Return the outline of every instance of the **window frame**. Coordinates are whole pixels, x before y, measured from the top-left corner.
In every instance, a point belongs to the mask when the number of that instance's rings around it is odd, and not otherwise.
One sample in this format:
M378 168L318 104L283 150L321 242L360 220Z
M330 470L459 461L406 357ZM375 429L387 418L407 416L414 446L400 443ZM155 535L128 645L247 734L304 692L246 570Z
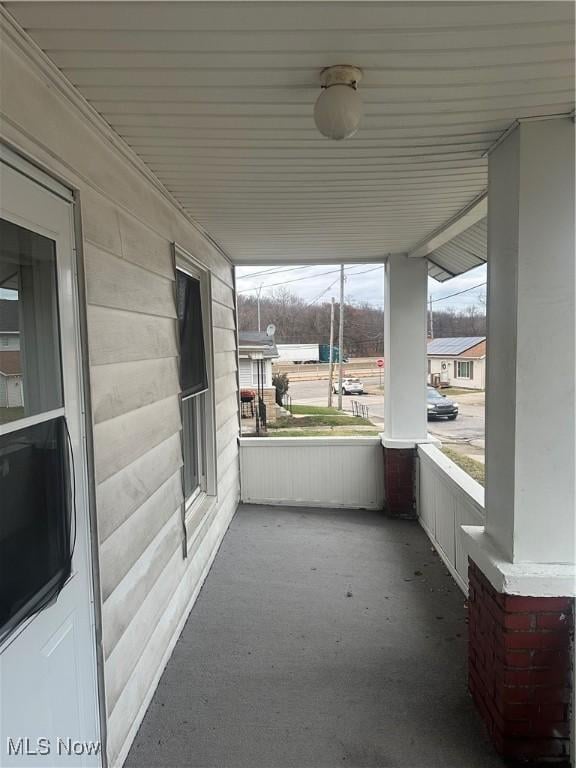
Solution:
M64 366L63 331L63 325L61 308L62 298L62 287L64 279L58 257L58 239L54 237L54 233L42 231L29 223L3 216L2 218L9 223L49 240L53 244L54 252L54 313L49 322L54 323L55 337L54 351L58 354L54 368L59 378L59 388L61 404L53 408L43 408L35 413L26 416L22 416L4 423L0 423L0 435L3 436L16 431L61 417L66 415L66 396ZM18 336L20 344L20 352L24 360L22 344L24 333L21 329L13 335ZM21 386L24 387L25 372L23 370L20 375L21 379ZM31 359L38 356L31 354ZM21 301L20 296L16 301ZM37 362L38 367L42 365ZM41 375L45 375L44 370Z
M467 380L473 380L473 361L469 360L456 360L455 363L456 370L456 374L455 378ZM461 372L461 367L465 367L468 373L464 376Z
M200 283L200 293L202 308L202 319L207 378L207 388L186 398L179 395L181 419L181 437L182 453L184 459L184 433L183 400L195 400L198 405L196 416L196 437L198 441L199 485L184 501L184 518L185 525L206 499L217 497L216 413L215 408L214 377L214 362L212 310L211 274L209 269L175 242L173 248L174 255L175 295L177 271L187 275ZM184 495L184 464L181 471L183 493ZM179 339L179 322L176 316L177 339ZM180 369L180 348L177 355Z

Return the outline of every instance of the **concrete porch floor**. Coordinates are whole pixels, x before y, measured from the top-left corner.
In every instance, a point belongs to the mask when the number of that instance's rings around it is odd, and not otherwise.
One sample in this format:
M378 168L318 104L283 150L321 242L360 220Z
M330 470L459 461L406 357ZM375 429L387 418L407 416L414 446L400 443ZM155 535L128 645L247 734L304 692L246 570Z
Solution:
M133 768L333 768L340 765L368 768L500 768L504 765L487 741L466 689L466 632L463 597L417 523L386 519L380 512L268 507L241 505L223 542L210 573L164 673L125 765Z

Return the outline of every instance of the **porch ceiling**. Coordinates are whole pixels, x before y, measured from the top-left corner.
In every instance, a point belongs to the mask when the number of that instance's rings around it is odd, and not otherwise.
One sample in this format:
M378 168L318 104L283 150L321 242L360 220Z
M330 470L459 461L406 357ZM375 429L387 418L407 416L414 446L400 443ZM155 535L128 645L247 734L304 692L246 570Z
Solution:
M484 153L517 118L569 113L573 108L573 3L563 2L436 3L312 2L196 2L33 3L6 3L8 10L119 135L123 137L178 200L238 264L379 260L385 253L411 251L486 189L487 163ZM321 67L347 62L364 68L361 90L366 114L357 136L343 142L328 141L316 131L312 115ZM449 269L444 253L435 274L440 280L471 267L471 259L451 259Z

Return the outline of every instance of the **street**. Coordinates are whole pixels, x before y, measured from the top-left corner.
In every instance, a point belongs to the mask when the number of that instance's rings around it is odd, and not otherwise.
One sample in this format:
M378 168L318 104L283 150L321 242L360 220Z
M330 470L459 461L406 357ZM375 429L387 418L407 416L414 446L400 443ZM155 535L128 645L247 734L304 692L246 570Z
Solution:
M484 461L484 431L485 425L484 392L472 392L452 397L459 404L459 416L455 421L439 420L429 422L429 432L444 443L449 444L461 452L480 460ZM357 400L368 406L370 419L379 429L384 427L384 406L383 395L379 389L381 378L377 375L361 378L367 393L361 396L343 396L343 410L351 411L351 400ZM291 381L289 393L294 403L327 406L328 383L325 379L311 381ZM338 395L333 395L333 404L336 408Z

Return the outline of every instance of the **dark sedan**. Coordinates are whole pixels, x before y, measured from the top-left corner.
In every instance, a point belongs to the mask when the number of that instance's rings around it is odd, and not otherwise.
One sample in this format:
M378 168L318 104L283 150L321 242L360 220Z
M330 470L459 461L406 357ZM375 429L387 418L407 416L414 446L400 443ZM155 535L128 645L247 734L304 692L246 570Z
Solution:
M427 411L428 419L443 418L450 420L455 420L458 415L458 404L454 402L442 394L432 387L427 387Z

